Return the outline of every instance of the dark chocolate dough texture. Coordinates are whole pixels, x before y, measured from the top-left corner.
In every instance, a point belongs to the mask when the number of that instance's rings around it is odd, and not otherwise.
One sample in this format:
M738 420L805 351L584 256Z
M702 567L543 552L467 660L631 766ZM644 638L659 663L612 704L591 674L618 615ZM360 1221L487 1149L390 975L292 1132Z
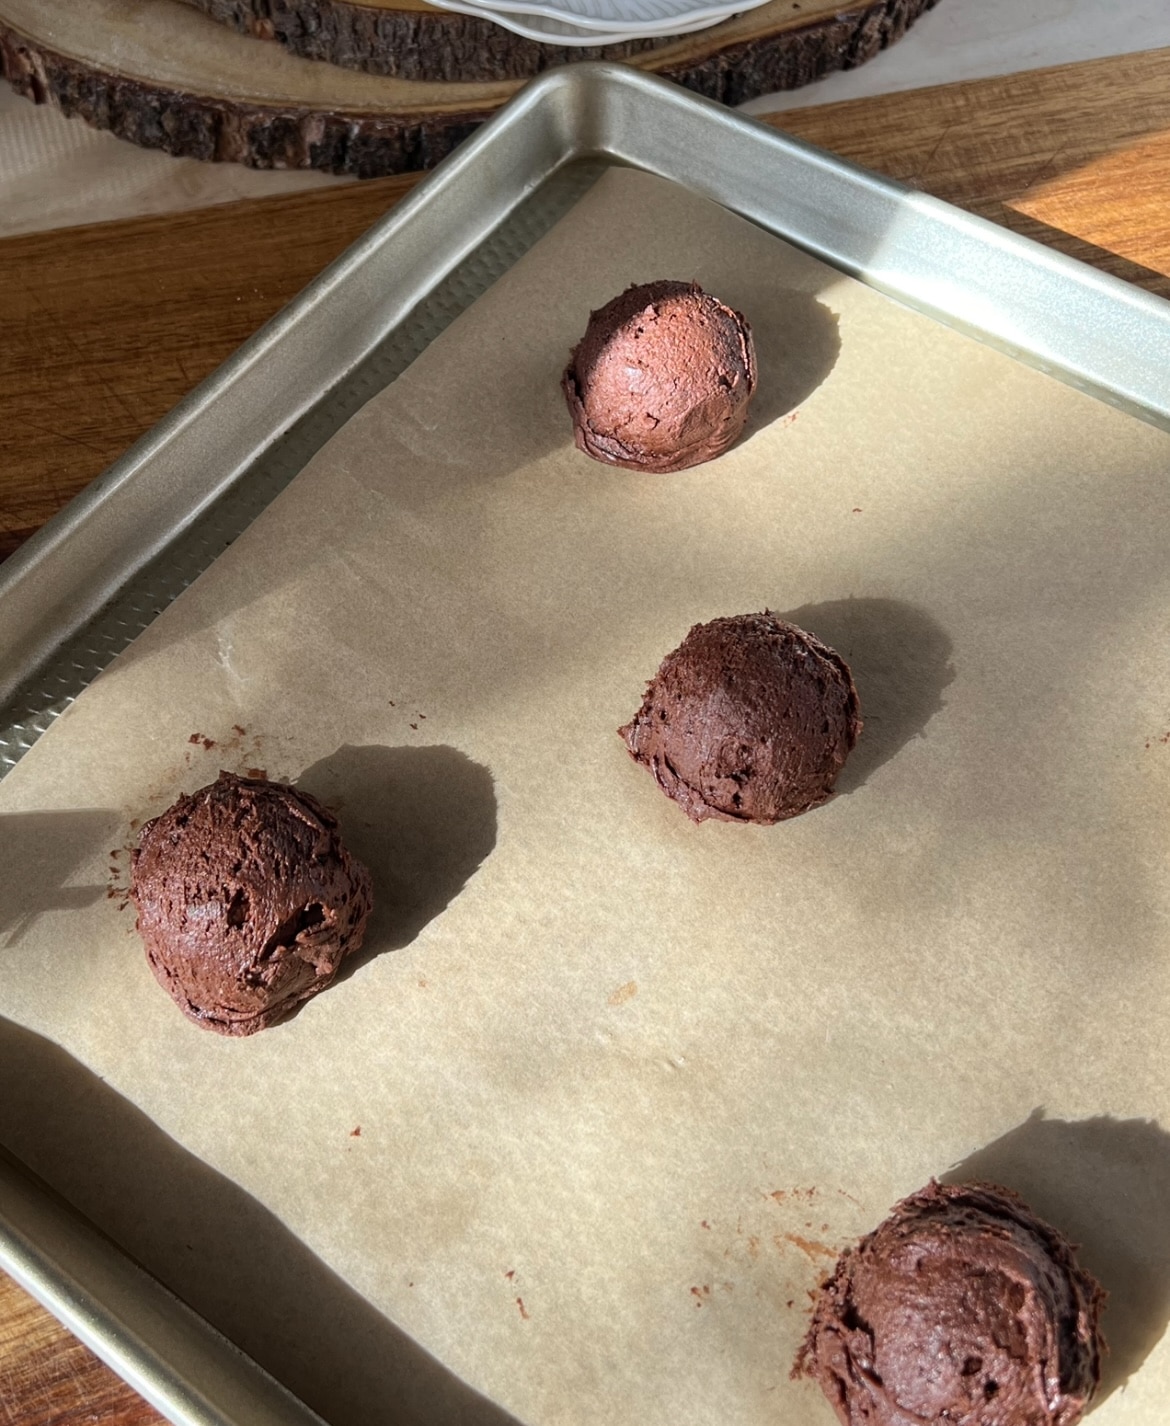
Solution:
M756 355L749 325L742 315L707 294L694 282L659 281L631 287L591 315L585 334L571 354L562 382L578 448L596 460L628 469L662 473L677 471L711 460L729 448L742 432L757 379Z
M831 1277L823 1285L792 1375L816 1379L844 1426L1074 1426L1081 1418L1099 1380L1102 1345L1097 1322L1104 1295L1096 1281L1078 1265L1071 1244L1008 1190L985 1184L951 1186L934 1183L902 1201L875 1231L841 1256Z
M369 873L342 845L336 818L311 796L287 785L220 772L217 782L181 799L143 828L133 857L131 895L138 912L137 926L153 973L187 1016L202 1026L226 1035L248 1035L281 1021L332 982L344 958L359 947L373 905Z
M692 627L680 646L667 656L648 686L638 713L619 731L632 757L652 774L661 789L696 822L709 818L771 825L824 803L862 728L859 700L846 661L812 635L768 611L720 618Z

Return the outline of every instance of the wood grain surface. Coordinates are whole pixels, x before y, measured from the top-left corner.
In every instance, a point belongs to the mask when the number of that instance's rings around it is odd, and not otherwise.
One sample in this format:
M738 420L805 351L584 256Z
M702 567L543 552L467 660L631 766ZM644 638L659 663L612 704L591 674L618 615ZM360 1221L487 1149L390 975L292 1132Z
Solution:
M391 179L309 195L239 203L199 212L12 238L0 243L0 273L5 339L0 349L0 554L7 554L148 428L405 191L412 179ZM1170 174L1170 49L1080 65L798 111L769 120L791 132L1060 248L1170 298L1170 227L1164 219ZM0 1426L58 1426L82 1420L98 1426L144 1426L162 1419L0 1273Z
M0 1272L0 1423L6 1426L151 1426L164 1420L8 1277Z
M995 79L920 90L778 115L771 122L858 162L1055 247L1162 295L1170 298L1170 224L1167 219L1170 178L1170 48Z

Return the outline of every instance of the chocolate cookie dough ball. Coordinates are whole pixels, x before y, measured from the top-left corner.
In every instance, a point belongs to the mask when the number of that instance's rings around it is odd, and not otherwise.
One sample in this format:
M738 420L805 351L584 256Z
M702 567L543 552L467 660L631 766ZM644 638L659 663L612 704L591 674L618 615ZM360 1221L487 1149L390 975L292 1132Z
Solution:
M712 620L692 628L681 645L664 659L632 721L618 731L633 758L650 771L662 789L697 823L707 818L770 824L798 815L824 802L862 727L858 697L847 665L839 655L810 634L766 611Z
M955 1426L1071 1426L1080 1420L1098 1382L1101 1350L1097 1321L1104 1294L1095 1280L1076 1263L1073 1248L1061 1234L1037 1218L1014 1193L990 1185L950 1186L934 1183L898 1204L885 1222L840 1258L832 1276L823 1286L793 1373L816 1379L844 1426L921 1426L925 1423L951 1423Z
M689 282L661 281L631 287L591 315L584 337L574 349L562 381L578 448L597 460L629 469L662 472L677 471L712 459L727 450L743 429L757 378L756 358L749 326L745 318Z
M359 947L372 906L369 872L342 847L335 818L312 797L286 785L221 772L216 782L179 801L143 828L133 858L131 894L138 911L137 926L155 976L189 1018L224 1035L248 1035L278 1022L331 983L344 957Z

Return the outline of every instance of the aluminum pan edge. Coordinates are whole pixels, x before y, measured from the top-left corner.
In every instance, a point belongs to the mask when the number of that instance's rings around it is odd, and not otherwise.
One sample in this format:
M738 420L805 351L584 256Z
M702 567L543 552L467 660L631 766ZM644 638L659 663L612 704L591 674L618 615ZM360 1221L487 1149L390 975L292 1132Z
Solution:
M614 78L595 138L601 151L614 158L682 182L877 289L1156 424L1170 429L1170 302L995 224L720 106L636 71ZM659 110L655 124L645 122L650 102Z
M575 86L553 79L524 89L493 121L457 150L177 405L170 413L0 566L0 705L6 702L66 638L85 625L114 594L245 473L275 440L355 368L465 256L541 182L573 155Z
M0 1265L164 1416L189 1426L324 1426L319 1418L139 1267L0 1149Z
M549 72L534 81L178 405L167 417L0 568L0 703L5 702L67 636L76 631L148 561L240 477L277 436L366 356L387 332L540 182L573 158L596 156L637 166L687 185L907 304L972 334L1148 420L1170 428L1170 304L1104 273L663 81L616 65L585 63Z

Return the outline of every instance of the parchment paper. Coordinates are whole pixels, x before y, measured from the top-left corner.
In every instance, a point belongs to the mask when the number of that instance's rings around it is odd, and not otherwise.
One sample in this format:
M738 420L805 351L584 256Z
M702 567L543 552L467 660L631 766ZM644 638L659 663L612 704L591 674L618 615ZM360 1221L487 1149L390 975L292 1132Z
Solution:
M1170 1218L1164 1205L1170 1104L1166 857L1170 782L1170 437L889 302L713 206L648 176L612 170L560 225L341 432L248 532L85 693L0 787L1 1138L338 1426L358 1421L830 1423L818 1390L788 1378L812 1291L838 1251L933 1175L974 1173L1008 1183L1077 1240L1114 1298L1105 1323L1113 1346L1099 1422L1162 1422L1169 1389ZM121 897L132 827L226 767L296 779L339 808L348 841L373 869L379 905L361 964L290 1023L237 1043L190 1026L152 981ZM617 735L662 657L697 620L767 607L795 618L852 661L867 724L831 804L775 829L690 823L629 759ZM632 281L692 277L750 316L760 349L761 389L747 437L721 461L675 476L642 476L597 465L575 452L557 381L590 311Z

